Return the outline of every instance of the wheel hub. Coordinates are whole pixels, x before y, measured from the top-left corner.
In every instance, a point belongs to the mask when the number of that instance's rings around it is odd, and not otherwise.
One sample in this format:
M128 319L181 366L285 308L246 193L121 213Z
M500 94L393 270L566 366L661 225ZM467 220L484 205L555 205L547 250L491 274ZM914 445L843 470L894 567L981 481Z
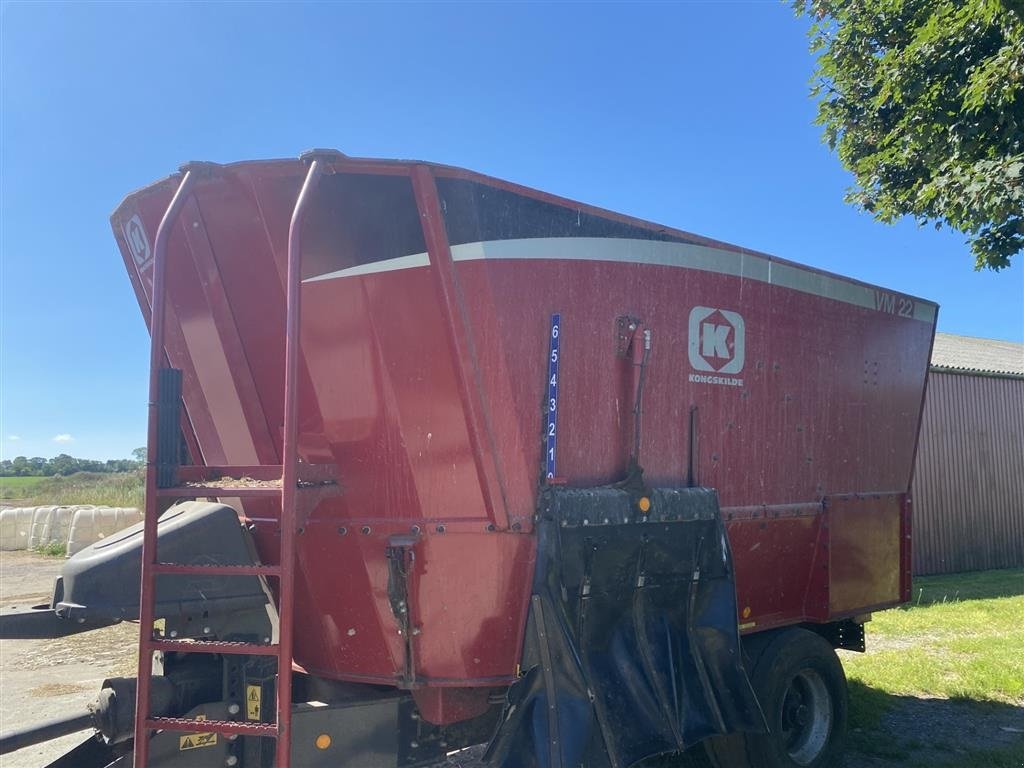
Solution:
M808 669L800 672L792 679L783 697L780 722L781 737L790 758L798 765L811 765L826 749L832 729L833 707L830 695L824 681L816 671Z

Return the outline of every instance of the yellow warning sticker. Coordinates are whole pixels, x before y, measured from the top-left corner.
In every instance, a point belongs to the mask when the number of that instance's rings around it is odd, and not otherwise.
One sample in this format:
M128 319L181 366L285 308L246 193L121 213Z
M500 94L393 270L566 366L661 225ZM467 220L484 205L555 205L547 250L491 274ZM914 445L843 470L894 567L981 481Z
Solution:
M218 735L215 733L195 733L183 735L179 739L179 751L215 746L217 743Z
M260 721L261 713L261 703L262 689L260 685L248 685L246 695L246 719Z
M154 633L162 637L165 635L166 627L166 618L160 618L153 621Z
M179 737L179 751L198 748L214 746L217 742L217 733L193 733ZM208 719L205 713L195 716L195 720L200 721Z

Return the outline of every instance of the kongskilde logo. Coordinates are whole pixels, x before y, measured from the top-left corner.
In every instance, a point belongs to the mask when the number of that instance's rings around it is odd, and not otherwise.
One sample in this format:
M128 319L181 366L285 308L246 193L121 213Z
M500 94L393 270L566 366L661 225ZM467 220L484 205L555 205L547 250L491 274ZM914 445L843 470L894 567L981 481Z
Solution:
M142 268L149 262L151 255L150 246L139 215L135 214L122 226L125 238L137 267Z
M717 375L689 374L690 382L742 386L743 380L731 376L742 371L745 355L745 330L743 318L737 312L709 307L697 306L692 309L689 316L688 355L691 366L698 371L709 372Z

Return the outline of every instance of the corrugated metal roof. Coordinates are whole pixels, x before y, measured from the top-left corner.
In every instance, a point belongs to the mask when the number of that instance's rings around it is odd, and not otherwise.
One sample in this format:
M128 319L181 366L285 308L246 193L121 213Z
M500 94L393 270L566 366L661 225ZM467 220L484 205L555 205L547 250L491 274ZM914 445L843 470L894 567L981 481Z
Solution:
M945 333L936 333L931 361L932 369L957 372L1019 377L1024 377L1024 344L1005 341L964 336Z

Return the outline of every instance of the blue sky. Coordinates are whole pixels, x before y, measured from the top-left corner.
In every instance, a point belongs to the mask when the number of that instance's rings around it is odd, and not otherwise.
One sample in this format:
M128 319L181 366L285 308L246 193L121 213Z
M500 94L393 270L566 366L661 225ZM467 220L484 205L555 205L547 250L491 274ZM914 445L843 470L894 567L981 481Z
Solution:
M940 302L940 331L1024 341L1024 261L1001 273L976 273L962 235L903 223L890 228L841 202L850 178L821 142L807 88L813 67L801 21L781 2L634 5L200 4L2 4L0 37L0 270L0 453L4 457L67 454L90 458L124 457L144 442L148 342L145 328L109 228L108 215L126 193L174 171L182 161L292 156L312 146L333 146L351 155L419 158L463 166L605 207L792 259Z

